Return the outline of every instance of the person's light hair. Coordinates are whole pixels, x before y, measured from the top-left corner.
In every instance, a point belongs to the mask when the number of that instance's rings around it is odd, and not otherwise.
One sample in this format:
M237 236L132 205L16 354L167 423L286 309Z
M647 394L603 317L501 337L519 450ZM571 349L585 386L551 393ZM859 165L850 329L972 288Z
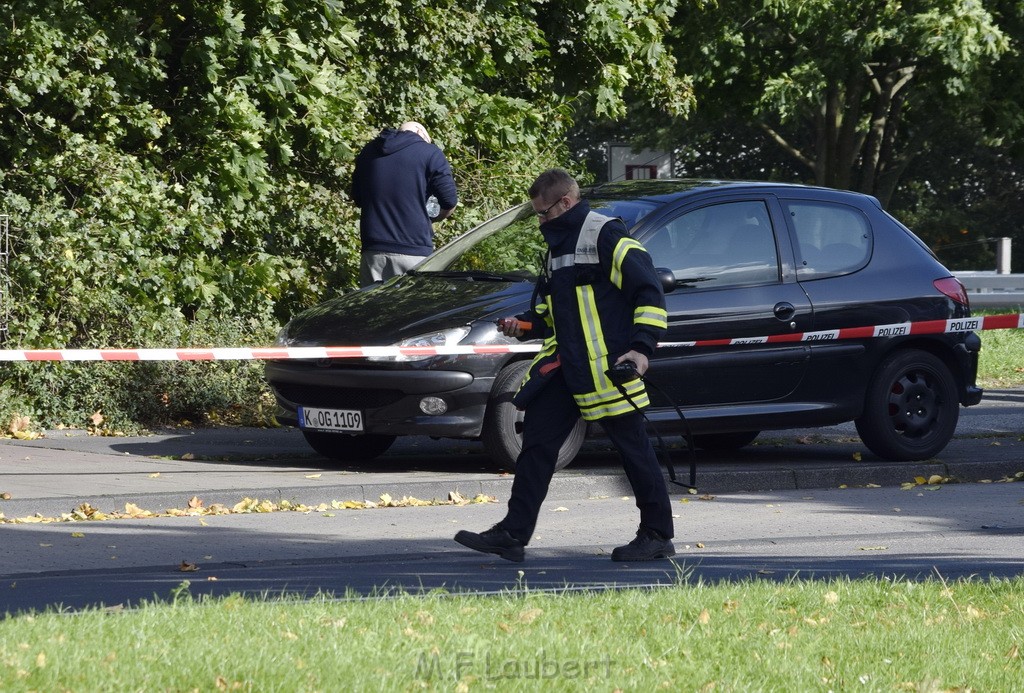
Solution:
M413 132L423 139L426 143L431 143L432 141L425 127L417 121L406 121L399 126L399 131L406 131Z

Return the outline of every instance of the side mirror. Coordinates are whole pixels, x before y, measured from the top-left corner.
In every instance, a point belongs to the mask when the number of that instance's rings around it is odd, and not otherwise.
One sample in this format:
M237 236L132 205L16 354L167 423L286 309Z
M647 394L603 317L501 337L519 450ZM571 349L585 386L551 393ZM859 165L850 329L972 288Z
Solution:
M663 288L663 292L667 294L675 290L677 285L677 281L673 271L671 269L663 268L656 268L655 270L661 282Z

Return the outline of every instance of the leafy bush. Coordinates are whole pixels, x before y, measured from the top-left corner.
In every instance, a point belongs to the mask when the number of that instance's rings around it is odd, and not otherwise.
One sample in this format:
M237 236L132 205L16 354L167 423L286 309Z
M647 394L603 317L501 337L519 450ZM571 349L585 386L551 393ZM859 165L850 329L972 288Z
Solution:
M296 311L356 285L359 218L347 195L355 152L382 128L412 117L425 123L453 163L462 202L454 218L437 228L440 243L517 200L540 169L566 160L563 137L582 93L598 95L585 101L601 113L622 112L625 82L679 109L690 97L675 81L671 57L655 49L673 8L658 1L597 0L581 13L574 2L537 0L510 6L464 0L411 4L402 0L232 0L189 4L178 0L25 0L5 6L5 30L0 33L0 212L12 217L9 347L35 348L193 346L200 333L226 340L216 346L248 346ZM4 408L28 410L46 422L77 422L101 408L109 421L154 423L172 416L201 417L220 400L254 396L255 389L230 390L227 380L254 378L250 364L89 364L3 367ZM225 383L221 395L206 393L201 373L218 372Z
M15 418L28 417L37 426L45 428L67 427L89 429L97 433L136 432L142 428L189 422L196 424L268 425L272 423L273 399L263 379L263 364L259 361L230 361L139 362L11 362L0 365L0 423L7 431ZM253 320L228 319L203 312L182 327L182 343L192 347L215 347L227 345L269 345L276 330L273 326Z

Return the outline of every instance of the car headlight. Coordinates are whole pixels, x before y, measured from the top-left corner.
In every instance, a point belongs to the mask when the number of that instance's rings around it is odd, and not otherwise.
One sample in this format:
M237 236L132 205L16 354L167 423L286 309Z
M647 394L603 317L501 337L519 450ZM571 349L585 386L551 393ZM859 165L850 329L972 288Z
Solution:
M459 344L470 332L470 327L458 327L416 336L398 342L393 346L404 347L430 347L451 346ZM426 360L435 357L432 355L397 355L393 356L369 356L366 360L381 362L410 362Z

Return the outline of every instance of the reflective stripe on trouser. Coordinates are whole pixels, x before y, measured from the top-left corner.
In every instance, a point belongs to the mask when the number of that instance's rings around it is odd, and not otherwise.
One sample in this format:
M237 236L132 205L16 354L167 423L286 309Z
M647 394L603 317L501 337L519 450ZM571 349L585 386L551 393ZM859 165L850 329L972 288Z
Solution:
M522 451L518 457L507 514L499 524L514 537L527 544L531 538L554 472L559 450L579 417L579 410L567 388L562 373L558 372L526 407L523 424L524 436ZM640 513L640 524L655 530L669 538L673 536L673 524L667 487L640 413L635 411L625 415L603 419L599 422L619 452L627 478L633 490Z

